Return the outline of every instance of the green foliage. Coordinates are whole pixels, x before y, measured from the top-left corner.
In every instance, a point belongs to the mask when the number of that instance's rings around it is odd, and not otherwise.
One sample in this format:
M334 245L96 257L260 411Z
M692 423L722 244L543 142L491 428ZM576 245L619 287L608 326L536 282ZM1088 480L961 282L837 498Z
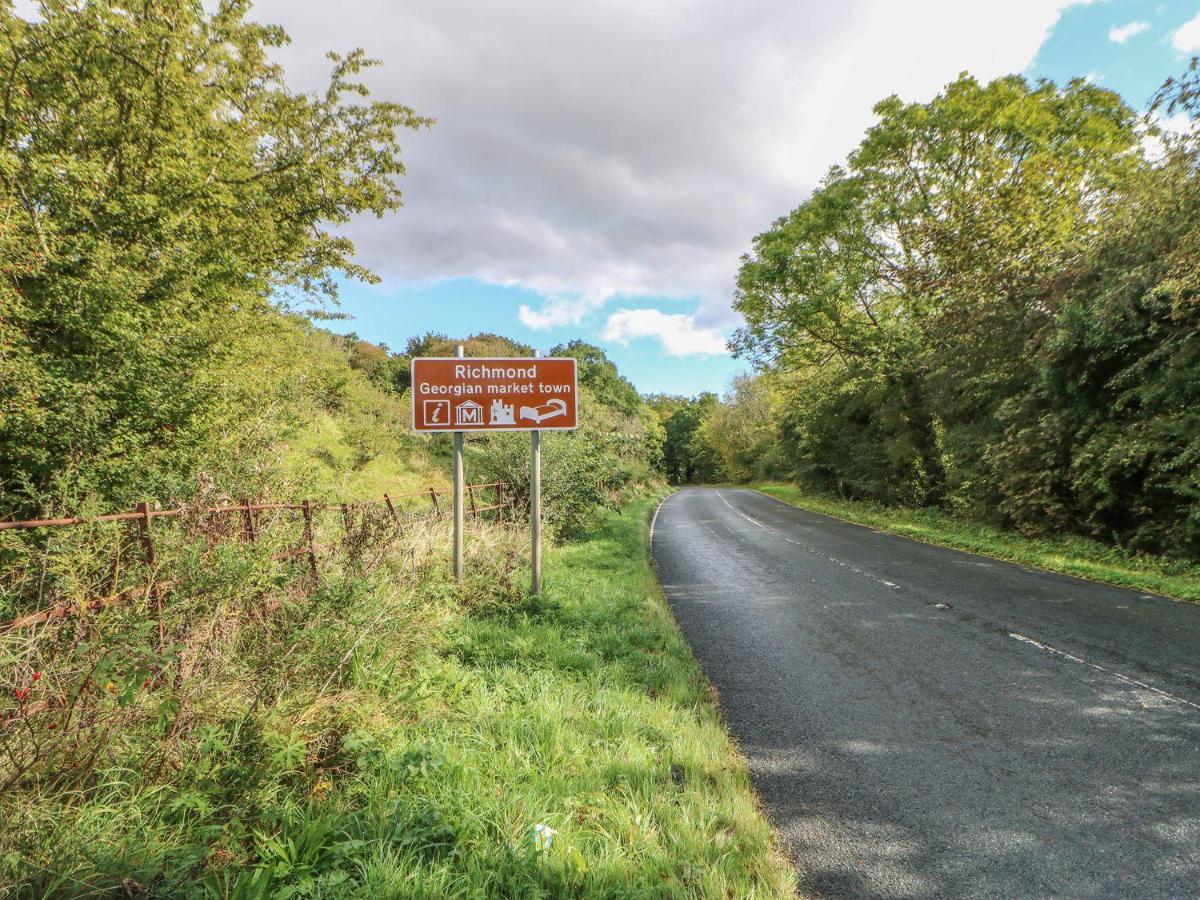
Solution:
M706 439L703 425L718 403L716 394L705 392L692 399L683 399L665 421L665 439L663 447L663 465L668 478L675 483L702 482L717 480L720 476L720 459Z
M786 897L794 892L792 868L772 852L770 832L696 665L656 591L644 537L651 501L644 499L621 514L608 513L579 541L547 552L542 598L508 588L513 554L525 547L525 531L472 524L467 541L467 588L459 591L447 574L444 532L410 535L411 542L368 576L327 568L319 590L299 596L287 582L232 607L213 604L206 593L189 594L168 607L171 633L190 615L182 714L151 728L154 696L142 694L95 724L112 726L102 742L71 749L67 765L40 770L5 792L5 828L0 830L0 888L23 897L87 892L206 898L572 896ZM98 747L102 763L85 775L75 765ZM555 831L547 848L532 839L538 824ZM172 671L153 692L171 691ZM96 617L113 626L115 610ZM64 787L55 771L75 780Z
M386 361L375 364L373 379L382 385L386 384L398 393L402 393L411 386L410 364L413 357L451 357L456 355L457 346L462 345L466 357L528 357L533 355L533 348L497 334L489 333L478 333L462 339L451 338L444 334L430 332L410 338L402 352L388 357Z
M1195 226L1200 209L1200 190L1191 153L1184 153L1136 186L1117 213L1093 252L1054 295L1059 317L1036 351L1037 370L1027 387L1000 411L1006 429L993 461L1006 513L1023 529L1072 529L1142 550L1165 550L1200 557L1200 303L1200 230Z
M710 448L719 461L718 467L723 477L736 481L772 477L782 466L776 421L785 411L768 378L743 374L735 377L722 401L711 408L702 420L699 431L692 440Z
M542 436L542 486L543 518L557 538L568 539L578 534L601 507L615 507L637 489L661 483L660 471L664 434L658 416L649 408L600 348L577 340L554 349L551 354L578 358L580 428L571 432L544 432ZM521 508L528 509L530 490L530 439L526 432L472 436L467 443L472 478L482 481L506 481ZM414 355L453 355L455 346L461 342L468 357L532 355L531 349L495 335L483 334L458 342L440 335L427 335L411 340L405 352Z
M754 402L738 390L706 418L706 443L719 449L730 478L790 475L810 487L849 497L935 507L1030 531L1075 531L1138 549L1195 556L1200 550L1200 463L1196 286L1197 141L1165 139L1167 153L1149 157L1133 112L1113 93L1077 79L1062 87L1012 76L982 85L965 74L927 104L888 99L876 106L878 119L844 169L835 169L811 198L756 239L739 272L736 306L747 319L734 341L737 352L771 372L778 429L773 441L747 429ZM1194 64L1186 77L1167 86L1157 103L1196 116L1199 76Z
M270 333L270 305L276 297L311 298L334 293L333 271L364 279L372 275L351 261L352 246L332 230L362 211L380 215L399 206L397 129L429 123L399 104L367 101L358 77L372 62L358 52L332 57L329 86L320 94L294 94L269 54L287 39L279 29L246 21L248 2L226 0L211 10L197 1L81 3L47 0L35 22L0 7L0 71L5 72L5 114L0 124L0 203L7 226L0 238L0 440L0 474L7 514L70 504L83 493L125 503L138 491L174 492L196 472L238 412L224 377L227 363Z
M560 538L568 538L579 533L596 509L610 503L610 491L621 486L619 462L607 457L599 447L581 436L547 431L541 438L543 522ZM486 480L506 480L521 509L528 513L530 498L530 440L527 434L507 434L490 437L481 463Z
M655 415L641 404L632 415L624 413L622 406L601 402L581 380L579 402L580 428L572 432L544 432L541 437L543 519L558 537L566 540L578 534L601 507L615 508L635 491L661 483L660 468L664 432ZM520 506L528 508L530 485L530 459L529 436L524 433L509 433L473 439L467 445L474 450L474 469L484 481L501 480L508 482Z

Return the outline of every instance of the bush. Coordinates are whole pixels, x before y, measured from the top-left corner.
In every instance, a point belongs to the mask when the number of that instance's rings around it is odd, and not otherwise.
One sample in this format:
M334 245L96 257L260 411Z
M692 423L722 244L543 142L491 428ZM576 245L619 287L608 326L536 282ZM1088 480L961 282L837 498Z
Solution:
M556 538L567 539L581 532L594 511L611 503L611 492L628 482L629 474L619 460L609 457L582 435L558 432L547 432L542 434L542 519ZM504 434L491 437L480 461L484 481L507 481L519 507L528 513L531 493L530 437L524 434Z

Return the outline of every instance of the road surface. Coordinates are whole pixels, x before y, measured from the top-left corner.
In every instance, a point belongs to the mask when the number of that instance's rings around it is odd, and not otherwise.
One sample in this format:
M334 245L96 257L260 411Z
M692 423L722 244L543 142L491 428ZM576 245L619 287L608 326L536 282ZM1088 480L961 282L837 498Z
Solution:
M1092 583L904 539L806 512L747 489L686 488L668 498L657 514L650 541L664 591L690 644L721 697L722 707L784 848L795 861L805 893L816 897L1094 897L1167 898L1200 897L1200 606Z

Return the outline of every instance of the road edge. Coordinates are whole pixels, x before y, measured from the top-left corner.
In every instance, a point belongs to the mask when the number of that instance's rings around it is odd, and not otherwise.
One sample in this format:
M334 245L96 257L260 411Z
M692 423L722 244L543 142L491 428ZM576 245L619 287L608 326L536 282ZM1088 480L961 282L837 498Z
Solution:
M755 487L744 485L732 485L736 488L749 490L782 504L809 514L860 527L874 532L904 539L923 544L1013 565L1033 571L1070 578L1090 584L1112 587L1192 605L1200 605L1200 600L1167 593L1161 590L1110 580L1104 580L1048 567L1014 558L923 538L825 512L811 509L798 503L793 503Z
M748 760L727 720L725 705L719 691L706 671L687 638L663 589L653 550L653 539L659 513L668 500L680 493L681 487L669 486L667 491L655 506L647 524L646 550L653 583L651 601L661 606L680 640L687 647L714 709L717 719L727 738L733 759L745 774L753 802L758 813L769 826L771 839L771 851L777 863L792 870L797 876L795 897L800 900L806 897L799 887L800 862L785 851L780 841L778 827L771 817L754 781Z

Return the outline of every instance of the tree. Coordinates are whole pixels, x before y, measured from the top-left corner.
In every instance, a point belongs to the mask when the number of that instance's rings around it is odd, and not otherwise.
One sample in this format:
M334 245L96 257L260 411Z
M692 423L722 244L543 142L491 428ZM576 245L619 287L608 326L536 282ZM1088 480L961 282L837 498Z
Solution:
M1200 177L1200 144L1195 131L1168 141L1168 152L1158 165L1136 180L1103 224L1103 233L1090 252L1047 287L1042 303L1056 311L1054 324L1031 347L1035 374L999 412L1006 431L993 452L1003 511L1023 530L1075 530L1141 550L1165 552L1193 559L1200 553L1200 302ZM1171 113L1200 114L1200 75L1194 62L1182 79L1171 79L1155 101Z
M724 476L736 481L747 481L779 475L779 438L776 427L777 413L768 376L741 374L734 377L726 394L712 409L701 424L699 439L713 451L719 461L719 467Z
M681 405L665 422L665 441L663 449L664 469L669 479L677 483L715 480L719 472L719 461L715 452L704 440L702 426L718 402L715 393L705 392Z
M128 500L134 488L170 490L194 464L220 416L220 385L206 376L234 339L274 305L336 298L334 272L370 281L372 274L352 260L353 246L335 230L358 212L383 214L400 206L396 176L403 172L396 130L430 123L400 104L368 100L356 76L374 63L358 51L332 56L329 87L321 94L293 94L268 54L287 40L282 30L246 21L247 0L224 0L210 13L199 0L118 0L102 4L44 0L38 21L25 21L6 6L0 10L0 70L5 114L0 120L0 174L5 227L0 243L5 275L0 289L0 472L9 509L40 505L54 486L60 501L86 492Z
M550 356L563 357L574 357L577 361L579 382L588 387L597 400L613 407L628 415L635 415L644 404L634 385L618 373L617 367L599 346L576 339L557 346L550 351Z
M1078 80L1060 88L1046 81L1032 86L1017 75L982 85L965 74L928 103L905 104L893 96L875 107L879 120L850 158L847 170L836 169L808 201L754 240L753 252L742 260L735 305L748 321L735 337L735 352L784 371L798 372L836 366L846 380L881 383L887 390L861 392L899 405L897 440L913 452L925 503L940 504L948 495L946 431L990 417L1029 372L1020 362L1022 346L1048 322L1049 311L1039 302L1044 284L1095 237L1103 214L1119 196L1121 187L1143 167L1133 113L1116 94ZM950 461L980 460L965 440Z
M410 364L413 357L448 357L456 355L458 345L463 345L465 356L478 358L493 357L530 357L533 353L533 347L494 333L478 333L461 339L453 338L441 333L428 332L409 339L403 351L392 356L387 367L388 378L394 390L401 394L411 386Z

